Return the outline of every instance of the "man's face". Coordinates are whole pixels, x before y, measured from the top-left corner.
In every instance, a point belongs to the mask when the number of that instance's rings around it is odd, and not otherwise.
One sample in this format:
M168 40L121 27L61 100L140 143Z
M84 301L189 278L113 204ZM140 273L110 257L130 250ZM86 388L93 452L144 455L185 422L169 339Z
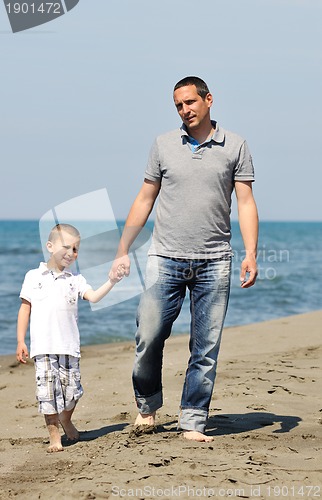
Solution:
M210 119L210 108L213 101L212 96L209 92L204 99L197 93L196 85L189 85L177 89L174 93L174 102L181 119L188 129L193 130L200 127L205 123L208 123Z

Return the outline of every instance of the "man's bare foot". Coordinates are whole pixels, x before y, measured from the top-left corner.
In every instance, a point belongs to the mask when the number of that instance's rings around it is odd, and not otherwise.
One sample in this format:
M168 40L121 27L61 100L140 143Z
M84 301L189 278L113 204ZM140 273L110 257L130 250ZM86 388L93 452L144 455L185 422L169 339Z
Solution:
M157 432L157 429L155 425L155 418L156 412L151 413L153 414L141 414L139 413L136 419L132 430L130 434L131 437L138 437L144 434L152 434Z
M192 440L200 442L210 442L214 440L214 438L210 436L206 436L206 435L200 432L196 431L187 431L183 433L183 436L185 439Z
M151 426L155 426L155 420L156 412L151 413L153 414L143 414L139 413L135 421L134 426L140 426L144 425Z

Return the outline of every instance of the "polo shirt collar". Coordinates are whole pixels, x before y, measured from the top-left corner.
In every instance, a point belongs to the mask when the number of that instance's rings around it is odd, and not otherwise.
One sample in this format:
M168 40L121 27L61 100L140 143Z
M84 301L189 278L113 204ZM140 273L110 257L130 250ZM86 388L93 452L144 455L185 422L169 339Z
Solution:
M212 140L217 143L223 143L225 139L225 134L223 129L221 129L217 122L213 121L212 120L212 124L215 130L214 129L214 133L212 137Z
M225 134L216 121L211 121L213 128L215 129L211 139L204 142L211 142L209 141L211 140L219 144L224 142L225 138ZM190 137L187 129L185 125L183 123L181 127L180 126L181 136L182 138L185 137L187 138Z
M45 262L41 262L39 266L39 269L43 275L49 274L52 271L50 270L49 270L46 263ZM64 275L71 276L72 274L72 272L67 269L63 269L65 270L58 274L60 275Z

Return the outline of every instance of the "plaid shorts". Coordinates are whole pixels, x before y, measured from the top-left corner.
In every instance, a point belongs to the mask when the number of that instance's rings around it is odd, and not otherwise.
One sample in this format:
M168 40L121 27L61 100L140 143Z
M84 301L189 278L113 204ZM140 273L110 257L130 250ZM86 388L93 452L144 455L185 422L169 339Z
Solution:
M78 400L83 394L79 366L79 358L67 355L57 355L48 354L44 355L38 355L34 357L36 377L36 397L39 403L39 412L43 414L58 414L65 410L70 410L74 408Z

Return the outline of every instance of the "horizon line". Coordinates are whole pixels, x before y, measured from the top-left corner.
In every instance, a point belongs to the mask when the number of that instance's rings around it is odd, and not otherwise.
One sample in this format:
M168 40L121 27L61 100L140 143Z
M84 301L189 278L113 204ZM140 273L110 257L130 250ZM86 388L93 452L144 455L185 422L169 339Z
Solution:
M273 222L284 222L282 223L291 222L297 223L301 222L306 223L304 222L311 223L322 223L322 219L264 219L260 219L258 223ZM43 220L43 222L50 222L48 218L48 220L34 218L0 218L0 222L40 222L40 220ZM87 222L106 222L125 221L127 218L103 219L98 219L94 218L88 219L77 219L71 218L70 221ZM147 222L154 222L156 218L149 218ZM230 222L237 222L238 224L238 219L232 218Z

